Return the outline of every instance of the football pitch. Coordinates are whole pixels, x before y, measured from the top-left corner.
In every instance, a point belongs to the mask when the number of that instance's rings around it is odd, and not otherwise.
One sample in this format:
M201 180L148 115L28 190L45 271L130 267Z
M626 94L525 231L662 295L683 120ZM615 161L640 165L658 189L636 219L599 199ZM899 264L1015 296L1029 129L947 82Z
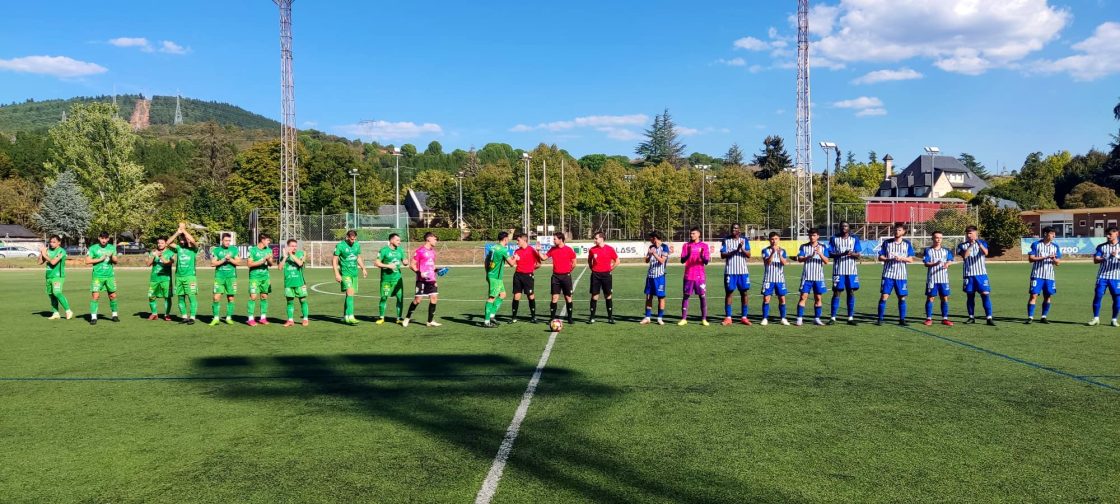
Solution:
M952 327L924 327L924 271L911 266L910 327L873 326L880 268L863 265L858 326L759 327L761 268L752 265L751 326L722 327L721 266L709 267L711 327L678 326L681 268L670 268L667 326L642 326L644 267L621 267L615 277L617 325L606 325L602 300L597 324L586 325L589 272L576 285L576 322L556 335L529 403L527 389L552 335L544 323L478 328L485 287L481 268L455 268L440 280L439 327L375 325L377 279L362 280L356 309L363 323L352 328L339 322L343 302L329 270L309 270L311 326L282 328L284 301L279 290L270 302L271 326L205 326L147 320L147 270L118 271L122 322L87 325L89 269L71 269L65 289L79 320L49 320L41 269L0 272L0 502L263 502L474 502L489 473L495 503L590 502L1115 502L1120 500L1120 328L1107 327L1110 300L1105 302L1103 327L1087 327L1096 267L1071 263L1059 267L1059 289L1049 325L1024 325L1028 265L990 264L997 326L966 325L958 271L953 277ZM211 272L200 272L200 319L209 322ZM504 440L514 442L499 479L491 470ZM237 321L244 322L247 283L242 270ZM517 413L524 413L515 439L506 436ZM536 276L542 294L548 289L548 266ZM542 295L537 310L548 318L547 296ZM893 298L888 304L888 321L897 313ZM800 270L789 268L792 287Z

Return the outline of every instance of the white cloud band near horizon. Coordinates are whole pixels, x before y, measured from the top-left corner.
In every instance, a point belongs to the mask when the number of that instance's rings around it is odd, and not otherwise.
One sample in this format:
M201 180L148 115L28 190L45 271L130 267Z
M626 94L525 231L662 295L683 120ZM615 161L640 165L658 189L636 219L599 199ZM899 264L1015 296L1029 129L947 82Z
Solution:
M921 79L925 76L918 71L908 68L901 68L899 69L885 69L870 72L852 81L853 84L872 84L884 82Z
M583 116L572 119L540 123L536 125L518 124L509 129L510 132L521 133L536 131L546 131L554 133L573 130L579 128L589 128L605 134L608 139L623 141L629 141L640 138L641 134L632 128L636 126L642 126L649 122L649 117L644 114L631 114L627 115L599 115Z
M1036 62L1032 65L1032 71L1040 73L1067 73L1076 81L1091 81L1110 75L1120 73L1120 22L1106 22L1099 25L1090 37L1080 42L1073 44L1070 48L1080 53L1055 60L1044 60Z
M0 59L0 70L6 70L21 73L48 75L61 78L76 78L105 73L108 69L95 63L77 60L64 56L37 55L7 59Z
M882 100L877 97L861 96L857 98L839 101L832 103L832 107L842 109L856 110L855 116L859 117L882 116L887 114L887 111Z
M152 44L150 40L145 37L117 37L107 41L110 45L123 48L137 48L144 52L150 53L156 51L167 54L182 55L189 53L190 49L170 40L161 40L158 46L158 48Z
M332 129L342 134L370 138L377 140L407 140L425 136L442 136L443 130L440 125L433 123L416 123L409 121L394 122L381 120L336 126Z

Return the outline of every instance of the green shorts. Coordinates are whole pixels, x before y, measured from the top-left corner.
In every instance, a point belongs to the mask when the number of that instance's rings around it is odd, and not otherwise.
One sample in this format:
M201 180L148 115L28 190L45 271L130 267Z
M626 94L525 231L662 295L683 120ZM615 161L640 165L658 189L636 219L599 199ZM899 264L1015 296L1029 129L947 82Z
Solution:
M213 294L232 296L236 295L237 289L237 282L236 278L227 278L225 279L215 278L213 290Z
M171 292L171 281L169 277L158 281L150 281L149 285L148 296L150 298L165 298L170 296Z
M62 295L63 291L64 279L62 278L56 278L52 279L46 279L46 294L58 296Z
M285 297L290 298L304 298L308 296L308 289L306 285L303 285L298 287L284 287L284 293Z
M271 287L270 278L264 278L262 279L249 279L249 295L262 294L271 294Z
M381 281L380 288L380 297L383 298L395 297L398 295L403 295L404 284L402 277L395 280Z
M342 276L342 280L340 283L341 292L345 293L348 290L353 289L356 293L358 289L358 277Z
M501 294L506 291L504 283L502 280L488 279L488 298L497 298Z
M178 296L197 295L198 289L197 278L194 276L185 277L176 277L174 284L174 295Z
M99 292L104 290L110 293L115 293L117 290L115 278L107 278L103 279L97 278L92 278L91 283L90 292Z

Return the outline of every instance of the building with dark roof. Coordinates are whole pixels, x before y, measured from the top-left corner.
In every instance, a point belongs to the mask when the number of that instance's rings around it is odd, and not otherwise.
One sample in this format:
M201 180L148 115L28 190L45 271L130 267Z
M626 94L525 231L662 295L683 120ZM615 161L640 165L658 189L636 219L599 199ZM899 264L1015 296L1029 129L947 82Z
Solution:
M966 167L958 160L950 156L938 155L921 155L897 175L893 174L893 159L889 154L883 158L885 166L884 179L876 192L876 197L940 198L952 191L959 191L975 194L990 185Z

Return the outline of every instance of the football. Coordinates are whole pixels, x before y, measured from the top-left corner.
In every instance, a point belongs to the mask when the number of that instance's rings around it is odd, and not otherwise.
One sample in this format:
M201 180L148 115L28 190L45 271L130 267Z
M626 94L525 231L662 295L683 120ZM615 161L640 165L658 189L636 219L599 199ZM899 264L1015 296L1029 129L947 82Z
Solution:
M559 319L553 319L550 323L550 328L555 332L560 332L563 328L563 322Z

